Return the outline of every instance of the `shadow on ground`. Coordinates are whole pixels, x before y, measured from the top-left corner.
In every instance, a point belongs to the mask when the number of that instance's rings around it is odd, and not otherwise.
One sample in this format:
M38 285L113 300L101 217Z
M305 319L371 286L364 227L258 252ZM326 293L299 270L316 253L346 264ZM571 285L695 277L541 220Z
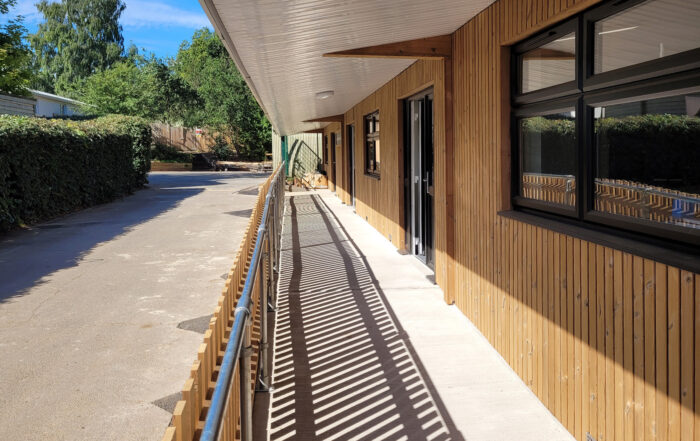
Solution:
M288 197L286 210L280 290L275 339L273 381L269 419L268 440L346 440L353 439L463 440L462 435L455 427L405 333L398 322L365 259L320 198L313 195Z
M30 289L41 284L45 277L59 270L75 266L97 245L129 232L136 226L176 208L182 201L203 192L204 188L225 184L240 178L252 178L262 175L242 172L223 173L157 173L149 175L148 187L118 201L94 207L41 224L22 231L16 231L0 236L0 304L26 294Z

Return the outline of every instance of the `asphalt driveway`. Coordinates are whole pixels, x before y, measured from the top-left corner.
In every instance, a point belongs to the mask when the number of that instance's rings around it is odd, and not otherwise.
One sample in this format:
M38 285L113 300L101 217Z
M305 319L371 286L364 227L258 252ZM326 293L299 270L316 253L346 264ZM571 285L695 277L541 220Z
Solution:
M149 187L117 202L88 209L29 229L0 237L0 440L159 440L170 420L170 412L188 373L236 252L263 176L244 172L223 173L151 173Z

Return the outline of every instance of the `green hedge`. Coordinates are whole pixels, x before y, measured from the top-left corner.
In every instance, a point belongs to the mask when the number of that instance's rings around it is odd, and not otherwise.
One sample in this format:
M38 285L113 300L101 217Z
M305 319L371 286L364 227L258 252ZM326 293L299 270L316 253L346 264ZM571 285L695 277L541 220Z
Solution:
M0 115L0 231L6 231L18 225L33 223L93 205L106 202L130 193L147 183L147 173L150 168L151 129L147 121L136 117L110 116L87 120L48 119Z
M156 143L151 150L151 159L162 162L181 163L192 163L193 158L193 154L183 152L174 147L164 144Z
M598 156L600 161L599 170L600 177L614 179L625 179L652 185L657 185L691 192L700 191L700 118L681 115L644 115L619 118L605 118L598 121L596 129L599 146Z
M600 178L635 180L642 183L692 191L700 190L700 175L698 169L700 162L700 118L681 115L649 115L604 118L596 121L595 134L598 151L596 155L599 162L597 171ZM575 122L569 119L549 119L541 117L523 119L521 125L521 137L526 148L523 159L525 172L532 170L555 174L575 174L576 155L575 150Z
M549 119L542 117L533 117L522 120L521 130L522 142L525 147L523 158L523 171L550 174L574 174L576 170L576 142L575 121L571 119Z

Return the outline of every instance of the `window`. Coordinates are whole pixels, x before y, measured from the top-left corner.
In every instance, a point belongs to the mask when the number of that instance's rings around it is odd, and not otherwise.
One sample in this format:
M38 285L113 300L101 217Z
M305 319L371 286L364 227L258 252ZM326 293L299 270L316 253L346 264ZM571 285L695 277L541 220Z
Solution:
M328 136L323 136L323 144L324 160L325 164L329 164L329 147Z
M684 52L700 47L700 27L698 23L700 16L700 3L696 1L678 0L656 0L643 2L595 22L594 23L595 56L593 70L595 74L609 71Z
M520 118L518 127L521 149L521 168L522 172L521 193L524 197L563 206L574 207L575 203L577 153L575 123L576 112L573 107L556 112L545 112L544 114Z
M377 111L373 113L365 116L365 168L366 174L377 177L380 177L380 142L379 131L380 127L379 116L379 112Z
M700 1L668 0L630 0L626 2L607 2L513 48L513 169L513 202L515 206L567 217L583 224L599 224L700 246L700 26Z
M552 86L575 81L575 60L576 32L571 32L525 52L520 57L520 63L522 67L522 73L520 83L520 92L526 93Z

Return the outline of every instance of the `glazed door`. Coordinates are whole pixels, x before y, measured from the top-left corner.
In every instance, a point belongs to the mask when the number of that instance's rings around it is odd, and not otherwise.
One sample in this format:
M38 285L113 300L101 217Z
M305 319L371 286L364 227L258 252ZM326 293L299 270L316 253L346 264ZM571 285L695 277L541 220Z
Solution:
M429 267L434 268L434 199L433 140L433 94L431 89L405 100L406 132L405 136L406 142L404 154L406 180L405 184L406 222L409 251L425 262Z

